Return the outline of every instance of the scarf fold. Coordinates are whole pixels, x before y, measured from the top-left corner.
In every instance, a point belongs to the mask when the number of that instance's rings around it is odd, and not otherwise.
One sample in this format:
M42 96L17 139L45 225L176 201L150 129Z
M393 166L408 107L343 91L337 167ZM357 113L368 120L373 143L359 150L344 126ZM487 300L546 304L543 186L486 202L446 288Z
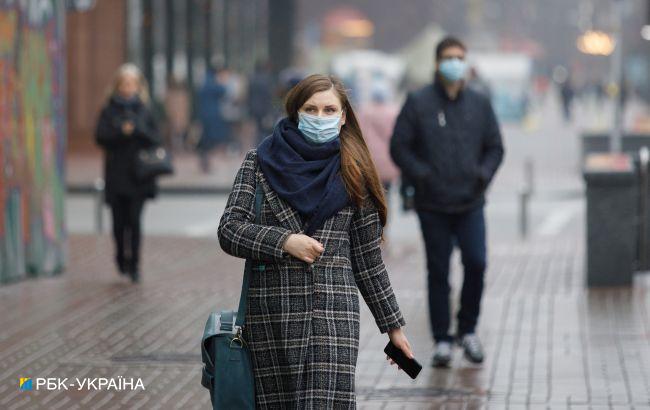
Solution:
M307 142L299 130L296 123L285 117L275 127L273 133L262 142L257 149L260 168L269 184L279 197L283 199L300 214L304 224L303 229L305 234L310 236L324 225L325 220L334 215L350 203L349 197L340 174L341 162L339 137L327 143L317 145Z

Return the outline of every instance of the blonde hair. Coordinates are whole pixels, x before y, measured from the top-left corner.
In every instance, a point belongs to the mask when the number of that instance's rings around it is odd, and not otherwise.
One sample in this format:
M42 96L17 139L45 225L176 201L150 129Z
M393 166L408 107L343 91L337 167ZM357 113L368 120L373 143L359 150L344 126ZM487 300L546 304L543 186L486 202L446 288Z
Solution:
M137 94L142 103L147 104L149 103L150 99L149 91L147 82L141 70L133 63L125 63L119 67L115 73L110 87L107 94L109 98L117 94L120 83L125 75L132 75L136 77L139 84L139 90Z

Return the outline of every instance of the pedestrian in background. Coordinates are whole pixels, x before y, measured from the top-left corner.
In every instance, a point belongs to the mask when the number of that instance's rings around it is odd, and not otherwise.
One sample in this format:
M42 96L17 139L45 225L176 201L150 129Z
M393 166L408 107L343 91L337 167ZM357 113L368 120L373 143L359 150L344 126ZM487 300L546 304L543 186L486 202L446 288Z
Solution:
M375 163L380 180L386 191L389 192L391 185L399 178L399 170L394 163L390 155L390 142L399 108L390 101L389 90L377 87L371 93L371 101L362 107L359 114L359 123L365 140L372 157Z
M255 72L249 80L248 86L247 99L248 113L254 121L255 127L256 145L260 143L262 139L271 133L274 125L273 106L275 83L271 70L270 63L266 62L259 62L256 66Z
M234 69L221 70L217 76L217 82L225 88L225 94L221 104L221 113L228 126L230 133L224 145L225 150L219 150L218 154L225 154L221 158L226 160L227 156L236 157L238 162L241 158L241 154L257 144L253 144L254 135L251 129L247 129L245 112L246 110L246 98L247 78L242 74ZM249 148L245 148L248 144Z
M223 112L223 107L227 92L226 88L224 84L228 75L228 71L224 68L211 69L211 68L207 71L204 83L199 92L198 98L199 112L199 118L202 128L201 137L196 147L199 160L199 165L202 172L207 173L210 171L210 155L212 150L218 150L219 160L224 158L227 145L230 141L231 127L224 117Z
M276 90L277 99L280 101L286 101L286 97L290 91L302 80L308 76L302 69L291 66L282 70L278 75L278 84ZM279 106L274 112L274 125L284 117L284 111L282 106Z
M575 91L572 83L572 79L569 75L560 85L560 96L562 107L563 117L566 123L571 122L572 114L572 106L575 95Z
M371 101L363 106L359 113L359 124L365 140L374 162L381 182L385 190L388 206L392 186L399 177L399 170L394 163L390 155L390 142L396 118L400 108L390 100L390 91L385 87L376 86L371 92ZM384 247L385 252L389 252L391 248L387 245L388 239L384 231Z
M254 262L248 297L248 304L243 337L250 349L255 380L256 406L262 408L355 408L355 372L359 340L359 290L367 303L381 333L388 333L390 340L408 356L414 357L402 328L405 324L383 263L379 246L386 215L384 193L342 82L331 77L313 74L300 82L287 94L286 115L257 149L249 151L237 175L218 229L220 245L230 255L266 262L264 271ZM260 224L255 224L255 195L258 185L263 191Z
M408 96L396 122L391 144L391 153L394 160L415 187L414 201L420 222L426 249L428 276L430 322L436 344L433 360L433 366L449 366L451 359L453 337L450 333L450 296L449 275L450 259L455 243L460 248L464 272L457 323L456 338L464 349L465 357L475 363L481 363L484 358L482 346L475 332L479 315L486 262L486 230L484 216L485 192L502 160L504 154L499 127L489 100L485 96L465 87L464 80L467 70L465 45L457 39L449 37L442 40L436 48L436 70L434 83Z
M100 115L96 131L96 142L103 148L105 155L104 177L105 181L105 201L111 207L113 226L113 234L116 252L116 262L120 273L129 275L134 283L139 281L139 259L141 244L141 216L145 200L154 198L158 192L155 179L137 180L135 173L137 156L140 149L160 145L161 143L156 124L148 106L149 98L146 81L138 68L132 64L125 64L118 69L111 87L108 100Z
M168 78L168 85L166 90L164 103L166 120L167 141L167 145L172 152L180 152L185 146L189 130L191 105L189 92L185 83L173 75Z

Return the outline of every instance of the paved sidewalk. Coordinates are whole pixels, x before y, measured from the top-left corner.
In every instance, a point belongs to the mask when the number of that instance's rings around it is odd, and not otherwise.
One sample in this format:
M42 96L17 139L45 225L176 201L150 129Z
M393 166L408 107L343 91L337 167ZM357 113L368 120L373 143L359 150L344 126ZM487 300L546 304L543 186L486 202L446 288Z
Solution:
M412 241L392 251L385 259L407 324L406 332L424 369L415 382L386 364L382 351L387 337L379 334L364 303L357 374L358 406L363 409L566 408L577 409L650 408L650 283L641 277L633 289L606 289L588 292L582 289L583 247L579 228L574 237L532 242L493 244L480 330L488 358L481 368L468 364L457 350L451 370L434 370L428 366L432 352L427 319L423 256L416 231ZM215 240L148 237L145 242L142 284L134 286L114 272L109 237L71 236L69 273L53 278L17 283L0 288L0 408L93 409L209 409L208 393L199 385L200 363L198 345L206 314L213 309L236 306L243 262L223 254ZM20 392L18 388L18 377L113 377L142 378L146 391L42 391ZM456 255L453 279L454 289L458 291L459 267Z

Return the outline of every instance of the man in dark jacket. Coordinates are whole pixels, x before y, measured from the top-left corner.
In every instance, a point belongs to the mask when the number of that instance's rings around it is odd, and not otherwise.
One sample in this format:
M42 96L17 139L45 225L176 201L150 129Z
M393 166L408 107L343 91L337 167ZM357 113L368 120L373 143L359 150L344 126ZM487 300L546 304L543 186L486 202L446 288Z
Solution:
M456 334L467 359L475 363L483 362L483 350L475 331L479 314L486 260L486 233L484 215L485 192L503 158L504 153L499 127L490 103L486 97L466 87L464 80L467 69L465 61L466 47L457 39L449 37L441 41L436 48L436 70L434 83L408 96L396 123L391 143L391 155L406 179L410 180L415 189L415 207L419 217L427 254L430 320L436 347L432 365L439 367L450 365L453 338L450 333L449 274L450 257L455 243L460 248L464 270L464 276Z

